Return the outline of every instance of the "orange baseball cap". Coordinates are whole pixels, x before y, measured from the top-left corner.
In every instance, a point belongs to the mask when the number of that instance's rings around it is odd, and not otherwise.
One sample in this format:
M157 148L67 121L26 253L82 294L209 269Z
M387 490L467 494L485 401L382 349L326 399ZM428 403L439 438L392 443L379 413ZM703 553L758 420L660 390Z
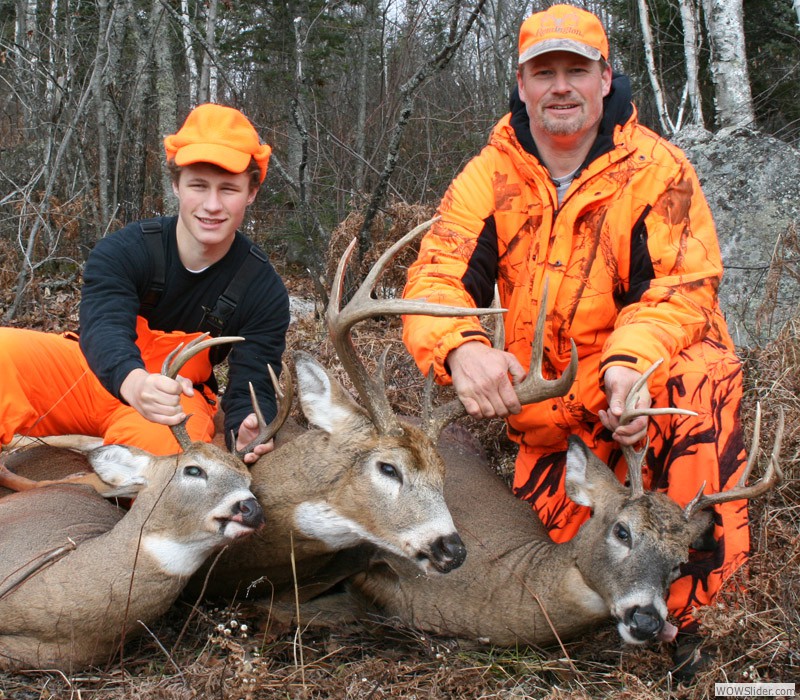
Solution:
M533 14L524 21L520 29L519 42L519 66L539 54L555 51L566 51L581 55L591 60L608 59L609 49L606 33L598 17L592 13L570 5L561 4L552 6L545 11Z
M252 156L260 168L260 182L264 181L271 152L271 146L261 143L255 128L241 112L233 108L210 103L200 105L190 112L180 130L164 139L167 160L174 160L176 165L181 166L204 162L216 165L233 173L240 173L246 171Z

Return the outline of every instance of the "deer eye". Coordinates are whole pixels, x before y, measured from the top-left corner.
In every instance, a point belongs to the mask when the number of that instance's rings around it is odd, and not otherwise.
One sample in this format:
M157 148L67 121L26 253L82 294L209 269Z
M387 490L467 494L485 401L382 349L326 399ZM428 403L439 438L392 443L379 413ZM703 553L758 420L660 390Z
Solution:
M191 477L208 478L204 470L198 466L194 465L186 466L183 470L184 475Z
M621 542L630 548L630 541L631 539L630 532L627 527L620 523L616 523L614 526L613 531L614 536Z
M402 484L402 479L399 472L395 466L389 463L383 462L379 462L378 467L380 471L383 475L396 480Z

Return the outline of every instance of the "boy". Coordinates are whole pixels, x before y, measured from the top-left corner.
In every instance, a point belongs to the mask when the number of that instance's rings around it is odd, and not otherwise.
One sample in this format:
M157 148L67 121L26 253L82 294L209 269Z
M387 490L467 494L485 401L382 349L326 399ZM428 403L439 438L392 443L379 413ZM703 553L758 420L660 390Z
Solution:
M48 334L19 329L0 328L0 361L5 377L0 395L0 443L8 443L15 432L32 436L75 433L103 436L105 442L137 446L155 454L171 454L177 450L169 429L192 413L186 427L192 440L212 440L217 402L213 366L229 356L228 386L222 400L228 448L242 449L258 432L250 406L248 383L252 381L267 421L275 412L275 399L266 364L279 371L289 319L287 290L263 253L237 230L264 179L271 151L241 111L219 105L203 104L192 111L179 131L165 139L166 156L179 206L179 215L135 222L99 241L86 262L80 309L80 334ZM186 343L207 330L213 335L242 335L246 340L234 346L219 346L192 359L174 380L159 374L163 360L180 342ZM243 459L249 464L271 449L271 444L257 447Z

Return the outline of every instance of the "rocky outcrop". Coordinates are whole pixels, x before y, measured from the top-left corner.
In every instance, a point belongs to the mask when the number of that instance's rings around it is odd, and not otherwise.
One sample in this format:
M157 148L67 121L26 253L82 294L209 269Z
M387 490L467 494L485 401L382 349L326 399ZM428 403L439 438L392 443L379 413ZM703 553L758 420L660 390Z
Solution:
M796 227L800 229L800 152L785 142L747 129L726 129L714 134L699 129L687 129L671 139L685 151L695 167L715 218L726 273L720 290L721 303L736 343L744 348L759 345L774 337L788 320L798 315L800 304L800 286L797 276L800 271L800 252L797 248Z

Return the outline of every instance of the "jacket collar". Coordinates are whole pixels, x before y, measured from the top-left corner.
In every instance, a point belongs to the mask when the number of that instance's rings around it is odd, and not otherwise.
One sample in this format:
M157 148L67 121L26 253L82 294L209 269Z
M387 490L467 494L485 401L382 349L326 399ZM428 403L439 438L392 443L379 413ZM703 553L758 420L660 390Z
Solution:
M626 75L615 73L612 78L611 90L604 100L604 109L597 136L585 160L578 170L576 176L591 162L614 148L614 131L617 126L623 126L634 114L630 81ZM510 124L522 148L541 162L540 156L531 132L526 107L519 97L518 88L515 87L510 97L509 104L511 113Z

